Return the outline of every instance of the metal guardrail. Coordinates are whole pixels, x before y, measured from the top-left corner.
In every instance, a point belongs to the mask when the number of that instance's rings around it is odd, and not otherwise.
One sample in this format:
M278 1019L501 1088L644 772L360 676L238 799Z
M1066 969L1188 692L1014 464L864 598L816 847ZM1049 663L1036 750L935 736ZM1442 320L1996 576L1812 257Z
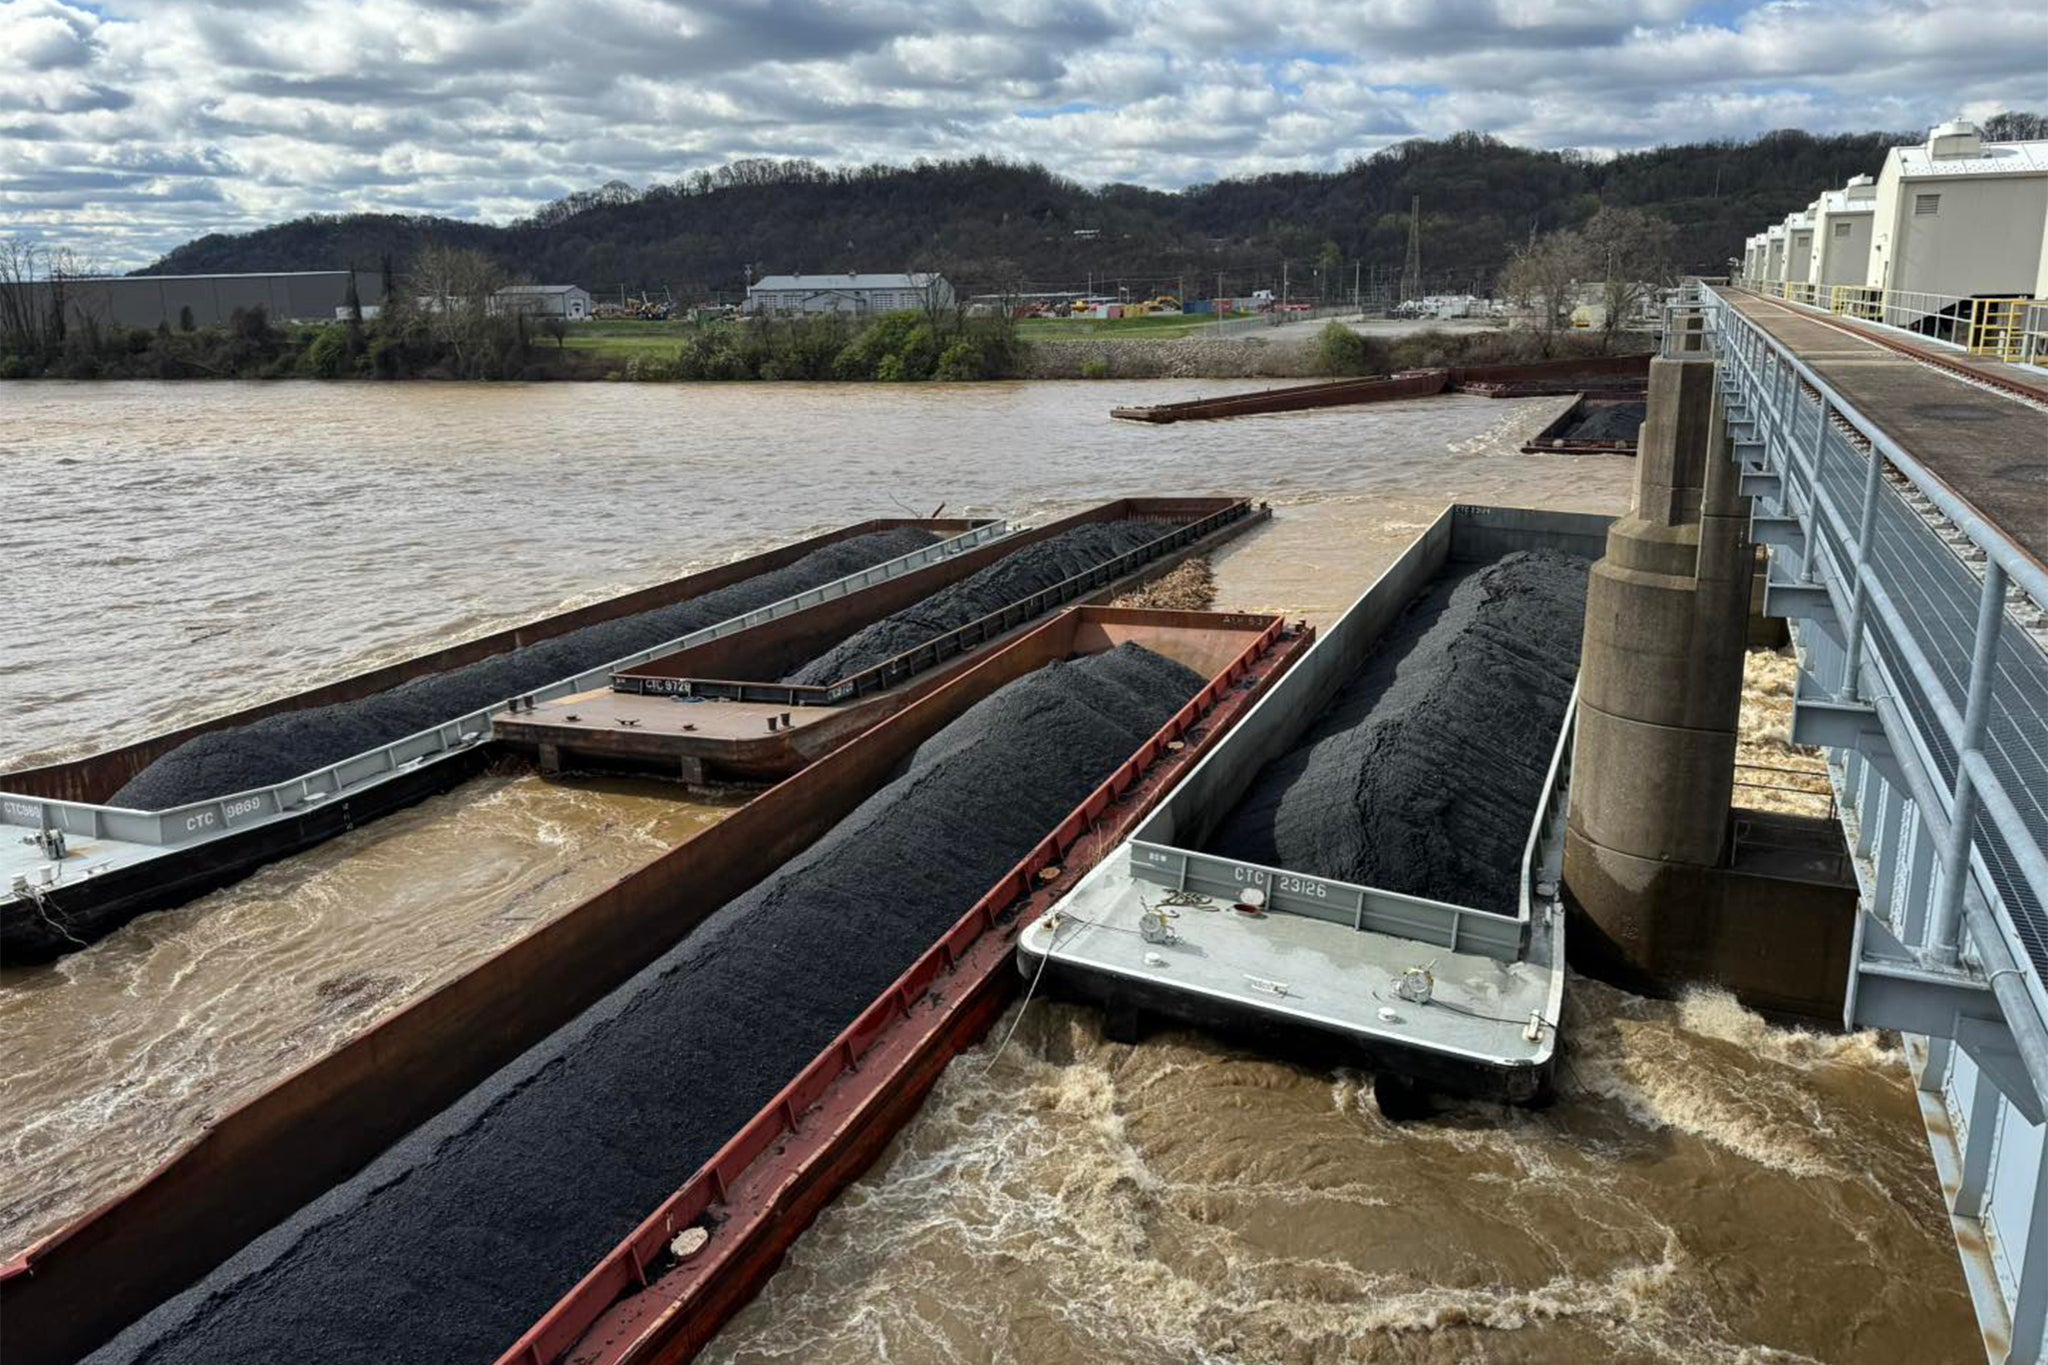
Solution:
M1776 511L1756 519L1757 538L1780 549L1771 589L1783 597L1825 592L1810 612L1834 628L1802 632L1803 668L1820 690L1803 689L1799 704L1809 718L1830 718L1844 731L1879 729L1879 701L1894 708L1912 732L1906 761L1925 772L1950 836L1925 872L1926 914L1894 921L1902 942L1934 964L1953 964L1973 947L1963 933L1966 890L1979 893L2011 954L2032 966L2024 981L2037 1014L2048 1017L2048 854L2048 653L2013 614L2014 598L2048 604L2048 572L1773 337L1703 286L1709 343L1721 362L1731 433L1747 485Z
M67 835L173 848L216 836L242 826L298 812L346 793L350 789L470 748L491 738L491 717L514 699L509 697L427 729L278 784L156 812L0 793L0 825L63 830ZM546 700L607 686L615 672L781 618L965 552L1011 533L1007 521L996 521L692 633L518 695L521 699Z
M1973 355L2013 363L2048 365L2048 301L2023 295L1965 296L1883 289L1859 285L1817 285L1804 282L1749 279L1736 282L1749 291L1846 318L1898 328L1922 337L1954 345Z
M1252 503L1244 501L1183 525L1152 541L965 624L877 664L826 685L718 679L614 676L612 689L625 693L691 697L797 707L836 705L895 685L1003 634L1059 606L1106 585L1161 556L1251 514Z

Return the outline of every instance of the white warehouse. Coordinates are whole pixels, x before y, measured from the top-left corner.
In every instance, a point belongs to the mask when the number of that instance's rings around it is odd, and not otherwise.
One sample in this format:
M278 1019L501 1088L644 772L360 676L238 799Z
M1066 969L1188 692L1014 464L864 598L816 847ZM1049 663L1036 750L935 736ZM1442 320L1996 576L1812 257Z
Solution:
M901 273L799 274L763 276L748 288L747 313L791 314L851 313L865 315L909 310L950 308L954 302L954 291L943 276L933 273Z
M1871 245L1865 283L1876 288L1953 296L2031 295L2042 282L2044 223L2048 223L2048 142L1985 143L1976 124L1958 120L1936 126L1924 144L1892 148L1877 179Z
M1814 211L1813 241L1807 281L1814 286L1865 285L1877 191L1873 176L1859 175L1851 178L1843 189L1824 192Z

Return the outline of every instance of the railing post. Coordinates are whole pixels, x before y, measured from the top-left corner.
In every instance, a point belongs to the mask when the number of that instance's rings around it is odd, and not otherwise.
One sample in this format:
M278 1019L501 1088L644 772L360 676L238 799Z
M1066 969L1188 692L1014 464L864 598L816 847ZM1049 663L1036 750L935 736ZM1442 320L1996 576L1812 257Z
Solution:
M1860 666L1865 632L1866 576L1883 460L1882 454L1873 445L1869 454L1856 540L1851 561L1853 582L1846 641L1846 672L1841 699L1850 702L1860 701ZM1824 423L1826 418L1826 400L1822 401ZM1826 433L1823 425L1822 441Z
M1980 598L1962 733L1957 737L1957 769L1946 845L1943 852L1941 893L1933 909L1930 927L1930 950L1938 961L1952 964L1958 957L1958 933L1965 887L1970 874L1970 858L1977 794L1967 759L1981 748L1989 716L1989 698L2004 607L2005 571L1995 560L1987 560Z

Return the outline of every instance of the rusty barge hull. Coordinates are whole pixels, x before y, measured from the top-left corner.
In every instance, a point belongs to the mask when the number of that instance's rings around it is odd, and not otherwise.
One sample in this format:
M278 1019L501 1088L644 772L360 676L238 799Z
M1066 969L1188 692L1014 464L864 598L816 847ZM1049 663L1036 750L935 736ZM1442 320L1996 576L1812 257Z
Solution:
M1464 366L1413 371L1385 377L1317 382L1217 398L1111 409L1113 418L1158 424L1349 406L1430 397L1449 392L1506 398L1541 396L1589 390L1619 390L1631 380L1647 380L1649 353L1641 355L1579 358L1508 365Z
M1000 881L744 1128L500 1358L500 1365L614 1365L688 1361L759 1290L815 1216L878 1157L954 1057L980 1040L1019 987L1012 963L1017 936L1122 839L1307 648L1313 635L1270 616L1083 608L1072 609L975 666L956 683L984 694L1054 657L1094 651L1131 638L1211 675L1205 688ZM702 1250L680 1262L667 1250L676 1233L693 1226L709 1234ZM901 716L872 731L864 743L907 719Z

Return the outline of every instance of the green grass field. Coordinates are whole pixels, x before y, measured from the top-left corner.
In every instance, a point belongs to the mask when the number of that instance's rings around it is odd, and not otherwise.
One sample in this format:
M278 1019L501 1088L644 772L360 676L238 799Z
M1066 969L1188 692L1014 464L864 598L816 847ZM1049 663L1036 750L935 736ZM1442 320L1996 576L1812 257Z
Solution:
M566 349L593 352L622 360L636 353L656 353L669 356L691 334L694 324L682 321L604 320L570 324L566 340ZM535 344L543 348L553 344L551 337L537 336Z

